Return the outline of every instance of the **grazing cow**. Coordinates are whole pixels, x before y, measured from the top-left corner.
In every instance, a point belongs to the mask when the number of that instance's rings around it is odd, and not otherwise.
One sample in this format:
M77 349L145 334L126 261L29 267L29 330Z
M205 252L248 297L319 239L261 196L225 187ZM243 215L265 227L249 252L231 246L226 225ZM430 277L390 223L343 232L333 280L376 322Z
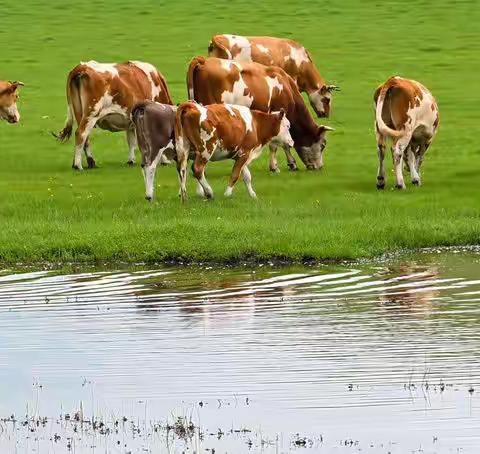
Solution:
M254 62L269 66L277 66L281 68L295 80L300 91L308 95L311 105L318 117L326 117L330 116L332 93L339 88L325 82L304 46L290 39L261 36L249 37L234 35L225 34L213 36L208 48L209 56L230 59L240 62Z
M175 137L174 133L176 106L149 101L145 101L135 105L132 110L132 120L135 126L136 135L141 153L142 161L141 165L146 187L146 193L145 198L149 201L153 200L154 192L154 180L157 166L164 156L169 159L175 158Z
M396 178L396 188L405 189L405 185L402 170L402 162L404 158L407 163L407 167L410 171L412 183L416 185L421 185L420 170L425 154L437 131L439 123L439 113L436 101L428 89L416 81L395 76L390 78L383 84L376 89L374 96L375 124L379 162L379 166L377 178L377 189L385 189L385 174L384 161L386 146L385 142L387 138L391 138L393 142L392 152Z
M8 81L0 81L0 119L3 119L12 124L14 123L18 123L20 119L20 115L16 104L19 97L17 90L19 86L25 85L21 82L17 81L12 82Z
M319 169L323 167L323 150L326 144L325 133L333 128L317 125L309 112L294 80L280 68L273 66L267 66L257 63L239 63L234 61L212 57L194 57L189 66L187 75L188 97L204 105L216 103L226 103L240 105L265 112L276 111L284 109L291 126L290 130L296 151L308 169ZM278 172L278 166L276 158L276 144L271 144L270 165L270 170ZM291 154L288 145L283 145L287 158L290 170L297 170L296 161Z
M72 168L82 170L82 151L84 151L87 159L88 169L96 166L91 150L89 137L94 127L98 127L113 132L126 131L129 150L128 164L133 166L135 159L135 152L136 140L134 128L130 118L131 109L136 103L146 100L152 100L172 105L172 100L168 90L167 84L162 74L152 64L136 61L130 61L118 64L107 64L90 61L76 66L68 75L66 90L68 107L65 127L56 137L63 142L71 136L74 118L78 125L75 135L75 148Z
M225 194L226 198L232 195L233 188L241 173L249 194L252 198L256 198L256 194L252 187L251 176L248 166L256 158L260 155L263 146L272 141L290 146L294 143L289 132L289 123L284 111L268 113L250 109L244 106L225 104L214 104L205 106L189 101L179 106L176 114L175 131L177 158L177 165L180 181L180 192L182 200L186 199L187 162L191 153L194 160L192 169L205 197L212 198L213 192L205 177L205 167L209 160L233 159L235 162Z

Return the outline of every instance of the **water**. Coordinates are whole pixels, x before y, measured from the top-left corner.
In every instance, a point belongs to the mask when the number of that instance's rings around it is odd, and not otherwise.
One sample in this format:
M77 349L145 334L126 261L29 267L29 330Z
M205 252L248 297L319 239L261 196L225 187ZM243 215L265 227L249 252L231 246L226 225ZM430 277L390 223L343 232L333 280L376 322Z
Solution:
M0 277L0 419L0 452L54 453L227 452L292 452L303 449L309 452L429 453L478 452L480 445L480 254L479 253L427 253L386 263L308 268L202 269L188 267L68 273L48 271L15 273L5 270ZM196 426L188 435L157 429L173 423L180 415ZM82 409L82 419L104 421L107 433L64 420ZM26 418L48 417L42 424L20 424ZM7 420L13 412L17 423Z

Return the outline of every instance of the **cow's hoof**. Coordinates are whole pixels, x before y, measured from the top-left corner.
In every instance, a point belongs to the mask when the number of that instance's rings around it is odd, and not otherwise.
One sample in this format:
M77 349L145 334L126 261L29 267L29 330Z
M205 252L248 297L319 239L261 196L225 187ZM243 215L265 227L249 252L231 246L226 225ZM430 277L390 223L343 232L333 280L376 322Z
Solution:
M91 169L96 168L96 164L95 160L91 157L87 157L87 164L89 169Z
M395 186L396 189L401 190L405 190L406 188L405 184L401 185L397 184Z
M79 171L83 170L84 169L80 166L78 166L74 164L72 164L72 169Z
M127 164L129 167L133 167L135 166L135 162L133 161L128 161Z
M278 173L276 174L280 173L280 169L278 167L276 168L271 168L270 169L269 168L270 172L274 173Z
M149 202L151 202L153 199L153 197L151 196L145 196L145 199Z
M384 181L380 182L381 181L377 182L376 186L378 190L384 190L385 188L385 183Z
M296 164L288 164L288 167L289 171L298 171L298 168Z
M412 184L416 186L421 186L421 181L417 179L413 179L415 180L412 180Z

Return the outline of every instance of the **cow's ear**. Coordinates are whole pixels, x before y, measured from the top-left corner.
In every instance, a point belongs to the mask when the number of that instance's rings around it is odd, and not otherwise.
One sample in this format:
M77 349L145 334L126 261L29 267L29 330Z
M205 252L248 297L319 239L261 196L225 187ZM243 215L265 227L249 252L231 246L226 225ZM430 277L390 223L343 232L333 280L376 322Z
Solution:
M10 81L11 86L10 89L13 89L11 90L16 91L18 87L23 86L24 86L24 83L20 81Z
M281 120L285 117L286 113L285 109L283 108L281 108L278 113L279 115L279 119Z

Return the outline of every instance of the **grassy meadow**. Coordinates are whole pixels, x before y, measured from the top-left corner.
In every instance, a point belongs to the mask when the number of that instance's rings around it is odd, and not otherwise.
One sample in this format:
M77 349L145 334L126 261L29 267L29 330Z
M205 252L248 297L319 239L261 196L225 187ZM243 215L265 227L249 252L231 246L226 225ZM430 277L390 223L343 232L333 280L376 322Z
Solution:
M102 3L26 0L15 3L0 1L2 24L0 31L0 79L19 79L25 83L19 103L22 120L17 126L0 123L0 260L6 262L67 261L162 261L175 259L201 261L233 261L243 258L334 259L368 257L399 249L443 245L479 244L480 236L480 203L479 190L480 146L476 137L479 129L480 13L477 0L368 2L357 0L311 2L305 1L266 0L257 3L240 0L193 1L109 0ZM61 145L48 132L61 130L66 114L65 83L67 72L82 59L110 62L132 59L150 61L165 74L176 103L186 99L185 70L192 55L205 54L210 37L217 32L292 37L307 46L323 76L343 89L334 96L332 117L324 122L337 130L329 136L322 172L307 172L297 158L301 171L287 172L284 155L279 153L280 174L269 174L266 153L252 166L253 183L260 200L251 200L240 180L231 199L222 197L233 162L211 163L206 170L217 199L206 203L195 195L194 177L189 176L189 200L183 206L177 197L178 187L175 166L159 168L156 181L156 200L149 204L144 199L144 185L140 167L128 168L125 134L95 130L91 141L99 169L78 173L71 169L73 142ZM373 128L372 94L377 85L394 73L422 81L436 96L440 111L440 130L423 164L423 188L412 187L407 177L407 191L395 191L391 159L387 159L387 190L376 191L377 156Z

